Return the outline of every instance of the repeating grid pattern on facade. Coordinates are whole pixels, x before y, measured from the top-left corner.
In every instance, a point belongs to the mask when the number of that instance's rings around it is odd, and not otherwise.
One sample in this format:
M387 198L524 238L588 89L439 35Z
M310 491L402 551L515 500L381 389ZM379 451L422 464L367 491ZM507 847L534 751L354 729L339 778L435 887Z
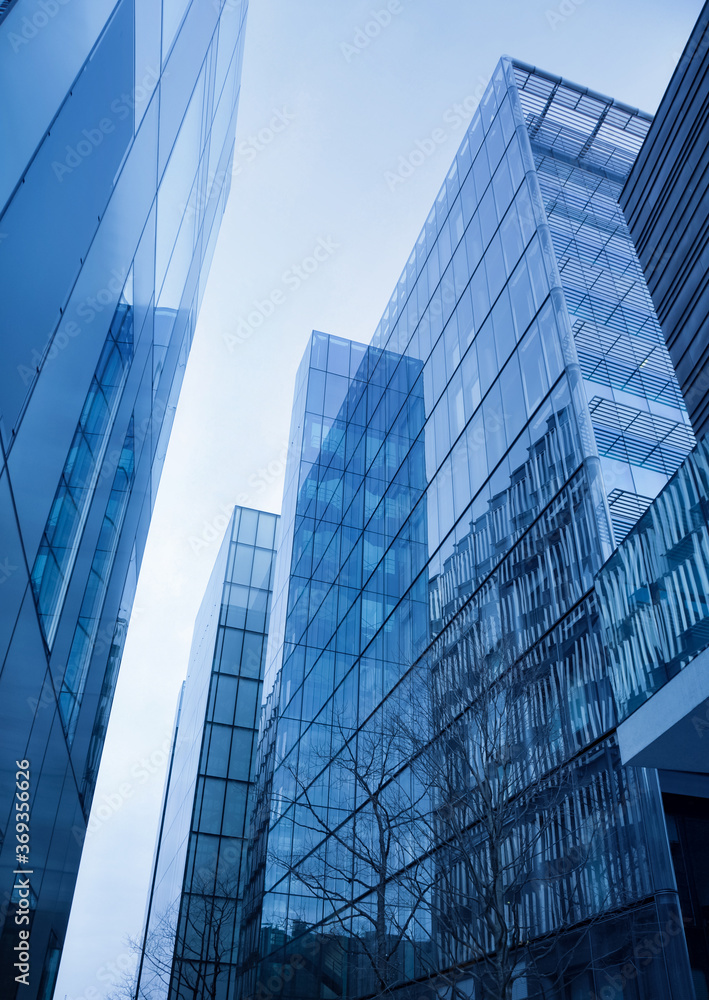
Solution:
M276 515L237 506L231 520L206 593L195 630L187 677L182 694L153 873L138 981L138 995L175 1000L229 996L234 989L249 820L249 799L254 773L256 740L275 551Z
M527 115L530 138L552 148L555 152L587 166L625 177L634 163L651 122L651 117L607 98L515 61L514 72L521 103Z
M625 718L688 664L709 644L709 519L706 502L709 491L709 443L703 438L661 494L643 515L599 575L598 587L607 635L612 669L610 673L621 717Z
M671 477L694 445L694 436L687 425L596 396L588 401L600 454L608 454L634 465L646 466Z
M707 98L707 76L709 72L709 7L705 4L675 70L646 139L620 196L676 370L697 437L709 430L709 308L709 117L709 102Z
M563 84L551 80L535 81L517 66L516 75L540 190L550 230L566 304L571 318L577 356L586 387L594 434L609 491L620 491L625 498L634 493L638 499L634 505L625 502L622 517L617 502L611 516L616 542L633 526L629 516L633 506L641 512L644 499L659 492L692 447L694 441L675 374L619 202L622 185L632 160L613 159L613 169L601 168L609 153L606 127L612 124L626 137L628 150L634 153L649 124L647 117L628 108L604 114L612 102L597 95L592 100L573 102ZM573 146L580 151L575 159L568 154ZM599 128L590 127L595 115ZM541 106L540 88L546 99Z
M483 620L496 635L512 634L554 679L539 688L539 705L558 705L560 761L565 761L596 740L593 777L565 811L607 830L604 864L631 893L609 905L634 907L652 923L659 911L640 902L650 890L650 862L669 872L666 849L649 835L662 806L652 786L627 787L611 734L616 712L603 670L603 646L591 591L602 560L606 510L589 470L600 460L583 427L592 427L590 409L576 381L571 318L534 200L538 182L511 64L505 61L497 69L368 349L314 333L297 379L284 507L284 539L276 573L274 631L269 647L252 858L243 947L245 996L268 983L278 996L311 997L323 988L353 998L376 989L366 960L365 913L374 902L361 882L361 896L342 896L342 867L356 835L353 811L367 821L338 776L338 749L368 743L396 703L395 686L412 705L423 693L407 685L423 655L431 664L460 663L465 636ZM533 142L553 145L554 155L614 178L627 171L648 123L639 115L542 78ZM608 259L594 275L594 307L611 330L641 329L648 305L639 270L623 278L632 258L614 231L616 209L606 182L589 233L606 213ZM437 933L434 942L409 938L393 958L399 982L429 975L455 944ZM541 888L520 904L532 937L548 930L551 910ZM311 954L315 956L285 984L277 975L292 954ZM587 871L584 911L589 918L603 902ZM325 810L327 830L310 817L309 795ZM664 988L654 972L646 978L643 999ZM627 928L626 917L610 917L603 934ZM598 981L577 969L584 987L597 990ZM530 93L538 83L519 67ZM307 891L308 878L318 880L322 892ZM396 905L389 932L396 932Z

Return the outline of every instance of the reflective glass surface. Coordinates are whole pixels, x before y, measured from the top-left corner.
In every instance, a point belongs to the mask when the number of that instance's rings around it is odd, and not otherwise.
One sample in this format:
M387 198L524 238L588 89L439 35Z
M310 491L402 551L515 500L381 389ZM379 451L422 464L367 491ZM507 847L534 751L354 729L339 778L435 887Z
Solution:
M187 677L181 696L157 846L136 989L140 996L189 998L195 1000L229 996L234 983L248 821L249 798L255 759L257 725L275 550L278 516L237 506L232 516L197 619Z
M91 382L33 568L31 577L41 623L48 646L52 645L79 543L112 429L118 405L132 359L134 344L133 318L128 304L121 304L114 317L95 373Z
M660 495L653 503L599 574L597 585L612 669L610 676L620 716L626 718L689 663L709 644L709 442L703 438Z
M561 81L544 79L519 66L515 72L542 200L555 253L604 476L615 538L619 542L677 468L695 442L678 382L619 201L626 177L649 127L650 118L592 95L579 95Z
M660 104L646 140L622 191L621 202L638 249L649 287L695 431L698 437L709 431L709 373L707 369L709 338L706 281L709 234L705 225L709 209L709 123L704 112L706 78L709 67L709 9L704 5Z
M67 732L67 740L72 743L93 648L97 635L112 568L134 480L135 468L134 421L131 421L121 452L103 522L67 663L59 698L59 707Z
M520 726L513 742L527 762L514 770L514 792L539 819L538 870L549 873L565 858L576 857L568 887L575 905L565 908L545 877L527 884L508 905L520 921L528 964L527 996L544 972L544 936L554 932L567 955L563 988L599 990L619 955L600 957L608 938L622 939L625 914L654 927L662 917L661 887L674 892L657 782L622 768L614 734L617 718L593 581L642 496L654 497L693 441L627 231L607 250L597 247L604 212L617 230L622 221L615 198L650 121L639 113L503 59L490 83L369 347L314 333L297 377L264 691L257 784L241 947L243 997L369 996L399 988L406 997L448 995L443 969L458 968L463 995L471 995L486 953L494 951L490 929L463 943L459 929L485 920L471 868L453 866L435 820L409 819L420 801L416 756L404 753L388 771L381 744L393 724L396 735L414 705L434 748L460 730L464 759L475 759L477 701L471 692L477 670L511 649L514 666L503 674L523 678L509 718ZM588 312L598 335L595 365L611 371L611 346L621 335L639 347L624 376L598 375L582 355L578 318L586 307L573 292L579 282L597 283ZM616 407L632 406L645 417L624 417L622 461L609 449L598 398ZM580 186L586 187L587 229L565 250L559 236ZM403 826L383 846L367 834L394 794ZM636 997L673 996L664 972L638 976ZM531 829L521 815L506 827L504 852L513 859ZM689 983L683 938L672 953L677 983ZM642 371L641 349L668 376L661 387ZM377 760L382 788L362 785L369 760ZM445 816L451 801L440 789L433 795L434 816ZM627 496L624 522L613 508L621 484ZM474 851L492 851L492 837L481 831ZM599 926L580 944L586 920ZM543 774L546 802L534 798Z
M16 0L0 22L0 76L6 98L0 110L3 155L0 170L0 267L5 279L0 305L0 550L6 559L0 616L0 802L9 818L15 787L15 760L30 760L32 825L32 951L29 990L11 976L18 930L8 906L0 907L0 978L9 1000L20 990L29 1000L52 995L141 560L212 252L228 194L247 4L156 0L74 0L70 3ZM0 842L0 896L10 899L15 879L14 840Z

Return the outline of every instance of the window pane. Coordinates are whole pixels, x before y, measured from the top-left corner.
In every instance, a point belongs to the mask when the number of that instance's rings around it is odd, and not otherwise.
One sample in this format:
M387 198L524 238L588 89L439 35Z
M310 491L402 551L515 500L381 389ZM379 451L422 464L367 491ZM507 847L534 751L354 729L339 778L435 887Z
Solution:
M235 674L239 673L239 666L241 658L242 643L244 634L241 630L225 627L223 629L223 644L221 656L219 664L219 670L226 673Z
M260 675L264 643L262 635L258 633L248 632L244 632L243 651L240 669L241 674L249 677L258 678Z
M232 724L234 715L234 708L236 697L237 681L235 677L225 674L219 676L215 702L213 720L219 723Z
M548 385L544 361L538 329L535 325L525 336L520 347L520 362L525 396L528 412L531 414L539 404L547 391Z
M235 724L244 727L253 727L255 723L258 691L260 686L258 682L241 678L239 685L239 690Z

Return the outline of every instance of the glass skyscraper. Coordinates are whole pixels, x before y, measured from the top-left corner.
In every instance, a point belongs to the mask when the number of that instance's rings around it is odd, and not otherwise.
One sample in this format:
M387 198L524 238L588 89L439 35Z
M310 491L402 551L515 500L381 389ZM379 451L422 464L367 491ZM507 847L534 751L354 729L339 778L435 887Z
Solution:
M176 1000L207 1000L231 996L235 980L250 793L256 750L256 741L278 516L237 506L228 527L196 622L187 679L181 693L157 846L135 993L137 998Z
M5 97L0 114L0 236L2 363L0 370L0 551L2 591L0 605L0 973L5 997L51 998L135 587L185 366L229 187L247 3L192 0L45 0L14 0L0 9L0 76ZM16 965L20 928L31 931L30 960Z
M314 332L297 377L265 678L256 799L241 945L243 979L236 996L267 998L418 996L482 996L493 941L505 941L516 996L674 998L692 996L690 971L656 771L623 766L616 736L619 713L595 591L595 575L686 457L695 440L618 197L652 119L635 109L505 57L495 71L369 347ZM462 807L422 787L416 758L403 756L386 766L409 713L427 720L429 744L458 740L461 764L483 760L488 778L468 788L466 801L479 803L502 774L515 774L511 799L524 804L495 843L474 811L463 834L481 857L520 858L524 842L536 844L527 872L498 883L497 921L488 920L475 882L444 828ZM495 713L508 677L518 677L504 744L497 756L475 742L481 719ZM498 665L480 716L479 674ZM428 795L428 836L410 816ZM381 820L397 801L398 833Z

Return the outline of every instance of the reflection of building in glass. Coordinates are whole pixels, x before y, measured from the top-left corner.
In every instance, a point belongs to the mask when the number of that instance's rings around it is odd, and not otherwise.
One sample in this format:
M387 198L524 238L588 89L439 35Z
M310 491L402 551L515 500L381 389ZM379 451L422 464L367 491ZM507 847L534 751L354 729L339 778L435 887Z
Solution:
M583 94L556 78L518 66L516 79L542 198L587 397L616 539L621 538L679 465L694 442L677 381L618 200L626 177L652 119L592 93Z
M658 769L697 995L705 995L709 984L709 874L706 863L706 844L709 833L709 755L706 748L709 735L709 444L705 436L602 569L596 585L609 663L609 678L618 715L618 745L624 764Z
M178 397L228 189L244 33L245 4L207 5L178 0L162 4L76 0L41 10L28 0L17 0L2 11L0 38L4 105L0 175L0 266L4 281L0 307L3 361L0 367L0 579L3 585L0 606L0 800L3 805L0 860L0 975L6 996L49 999L53 990L135 587ZM17 944L14 828L15 760L30 761L31 962L28 989L15 982L13 948Z
M709 70L709 5L705 4L664 96L623 191L621 200L677 374L696 435L709 431L709 228L706 221L709 214L709 122L706 111L707 74Z
M252 776L269 612L277 515L237 507L227 530L196 623L188 675L182 691L161 820L136 989L137 997L205 999L229 995L234 976L241 905L242 861L246 856L247 802Z
M509 717L519 719L519 734L499 752L514 774L514 796L526 805L505 828L496 849L512 858L539 833L527 873L504 904L524 923L526 937L510 937L523 996L546 990L590 996L623 980L638 1000L690 996L690 971L656 774L623 767L615 733L618 715L609 678L593 580L606 558L687 455L693 440L675 377L617 198L651 120L641 113L505 58L501 60L369 348L314 334L296 384L282 539L276 566L274 625L268 656L255 823L243 936L244 996L374 996L400 988L407 997L430 996L432 978L441 990L453 965L469 996L484 960L457 936L456 906L468 928L481 918L483 894L437 839L457 807L446 789L428 790L436 821L411 820L421 802L418 758L393 752L411 713L435 749L445 713L457 712L445 739L464 733L460 763L476 759L482 707L500 705L501 693L488 702L473 693L482 669L498 663L488 694L520 675ZM385 804L400 817L395 852L371 836ZM627 969L639 940L663 940L658 961ZM466 833L481 857L491 856L492 838L474 816ZM558 879L573 885L574 904L564 908ZM466 792L473 802L500 771ZM512 646L514 664L501 667L505 645Z
M454 551L445 561L442 575L430 580L430 616L434 635L463 606L499 561L499 555L509 550L533 522L535 509L540 496L552 497L556 494L579 463L578 441L574 429L574 419L568 395L562 392L551 398L554 409L548 418L541 437L532 442L527 460L516 469L512 469L505 489L491 497L487 510L472 522L470 532L456 543ZM559 572L565 575L571 570L568 561L559 552Z
M600 573L597 586L611 668L610 676L621 722L617 733L623 763L658 768L667 824L697 997L709 995L709 872L705 859L709 832L709 666L709 537L707 530L709 479L706 432L709 428L709 225L708 121L706 111L706 82L709 69L709 6L705 4L627 181L621 199L695 430L702 437L699 444Z
M336 751L328 740L333 727L347 728L360 711L368 715L381 700L384 683L390 684L404 657L412 657L426 642L425 537L425 501L420 504L424 474L422 365L417 360L314 332L298 373L292 422L280 551L289 555L276 561L273 615L265 679L260 766L249 883L244 912L244 949L250 959L282 938L282 921L287 915L288 898L278 888L265 902L270 916L261 918L261 892L268 868L268 854L290 851L295 817L285 807L298 753L317 752L327 739L327 755ZM384 651L390 671L385 680L379 665L357 658L393 610L399 627L390 631L391 647ZM307 893L292 897L303 927L316 922L323 903ZM392 542L397 545L401 564L381 561ZM413 590L407 581L415 564L420 576ZM273 810L287 814L272 821Z

